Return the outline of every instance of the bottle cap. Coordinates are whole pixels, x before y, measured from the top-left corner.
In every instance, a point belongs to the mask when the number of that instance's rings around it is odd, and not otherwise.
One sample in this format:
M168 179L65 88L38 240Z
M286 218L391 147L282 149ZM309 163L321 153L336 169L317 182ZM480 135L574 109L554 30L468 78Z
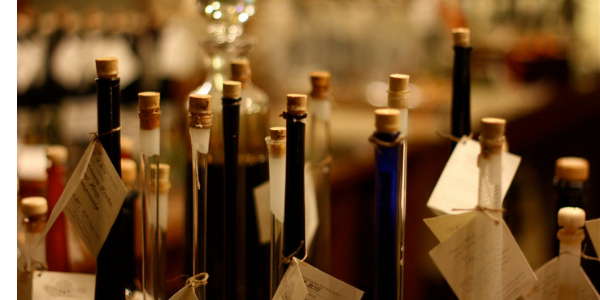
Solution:
M138 108L141 110L155 110L160 108L160 93L156 92L142 92L138 93Z
M386 108L380 109L375 109L375 126L377 132L392 133L398 132L400 127L400 112L398 109Z
M456 28L452 30L452 34L453 38L454 46L463 47L465 48L470 47L470 29L466 28Z
M400 92L408 90L409 79L409 75L401 74L391 74L389 78L389 91L394 92Z
M189 96L189 112L192 113L203 113L211 111L211 107L212 97L211 95L191 94Z
M287 97L287 112L291 114L303 114L306 112L307 108L307 96L303 94L288 94Z
M582 228L585 224L585 212L583 209L576 207L564 207L559 210L558 215L558 225L565 228L575 229Z
M68 158L68 148L62 145L51 145L47 147L47 156L50 161L54 164L64 164L67 162Z
M135 182L137 178L137 165L135 161L131 159L127 158L123 158L122 160L121 158L121 175L123 182L127 184L131 184Z
M251 80L251 72L249 60L244 58L239 58L241 59L236 59L232 60L231 64L232 80L236 81L245 82Z
M498 118L483 118L481 122L481 134L480 139L487 140L491 140L491 141L500 139L504 137L506 124L506 120Z
M315 87L328 87L330 82L330 78L331 76L329 72L327 71L314 71L310 73L311 82L314 88Z
M48 207L47 200L43 197L39 197L26 197L21 200L21 208L22 212L25 217L45 215L48 211Z
M95 60L96 64L96 69L98 78L105 79L112 79L118 77L118 57L102 57Z
M237 81L227 81L223 82L223 98L233 99L237 99L241 98L241 82Z
M270 130L270 136L271 140L285 140L287 132L286 131L286 127L271 127Z
M560 179L568 181L587 181L589 176L589 163L586 159L578 157L562 157L557 160L555 166L555 175Z

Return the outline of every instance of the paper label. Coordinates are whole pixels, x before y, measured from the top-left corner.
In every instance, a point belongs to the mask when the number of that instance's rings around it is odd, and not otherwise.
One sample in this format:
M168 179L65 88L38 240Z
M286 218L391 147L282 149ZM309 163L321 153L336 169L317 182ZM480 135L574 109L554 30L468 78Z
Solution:
M558 291L558 257L555 257L538 269L535 273L537 281L523 297L528 300L549 300L556 299ZM580 287L579 300L596 300L600 298L596 290L590 281L584 270L580 268Z
M92 255L96 258L121 208L128 191L100 143L93 141L87 149L66 186L64 191L51 214L50 218L43 234L45 236L60 213L64 212L77 234L81 238Z
M257 223L259 240L260 244L268 244L270 241L270 234L271 218L272 214L270 210L270 204L269 206L270 196L270 184L268 180L253 189Z
M596 253L600 253L600 219L595 219L593 220L589 220L585 222L585 226L589 237L596 251Z
M453 233L465 224L469 222L477 214L476 210L471 212L461 213L462 214L445 215L429 218L423 220L438 240L440 242L442 242L452 235Z
M32 299L59 300L94 299L95 289L95 275L91 274L70 273L45 271L34 271L32 278Z
M482 213L478 212L475 217L430 251L430 255L438 268L459 299L473 299L473 285L491 285L498 282L486 281L486 275L494 265L493 261L501 258L501 300L515 300L529 289L534 283L536 279L534 274L519 247L505 223L496 224L493 220ZM487 245L480 245L489 241L489 234L495 230L494 226L502 226L502 257L480 256L484 253L476 253L477 246L485 249ZM478 264L474 263L477 256L490 259L488 261L482 261ZM479 289L486 289L486 286L475 286ZM476 279L480 282L475 284Z
M427 206L435 212L441 214L456 214L461 212L453 211L453 209L462 209L475 207L478 203L478 195L479 169L477 163L481 149L478 141L476 141L465 136L458 142L449 159L428 201ZM515 175L521 159L519 156L510 153L502 152L502 198L503 200Z
M276 300L301 300L314 299L347 300L351 299L360 300L363 296L364 292L353 287L331 276L294 257L275 293L273 299Z
M190 285L186 285L171 297L169 300L196 300L198 299L194 292L194 287L193 289Z

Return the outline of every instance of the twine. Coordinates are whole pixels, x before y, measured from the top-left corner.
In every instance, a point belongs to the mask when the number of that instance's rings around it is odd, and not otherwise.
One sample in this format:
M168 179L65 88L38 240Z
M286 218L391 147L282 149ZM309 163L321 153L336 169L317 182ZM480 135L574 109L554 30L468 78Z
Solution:
M495 222L495 224L499 224L501 220L491 214L491 212L498 212L502 213L506 210L502 208L501 209L489 208L478 205L477 204L474 208L460 209L455 208L451 210L454 211L477 211L481 212Z
M293 253L286 257L285 256L281 263L281 264L285 264L288 265L292 263L292 260L295 255L299 253L302 248L304 244L304 240L302 240L299 247ZM303 261L307 258L307 252L305 252L305 256L300 260ZM284 256L283 252L282 251L282 256Z
M286 119L292 118L296 120L299 120L307 118L307 113L298 114L294 114L288 113L284 111L283 113L278 116L285 118Z
M442 138L455 142L460 142L461 138L454 136L453 135L448 133L444 133L438 130L436 130L436 134ZM470 133L468 137L471 138L473 137L473 133Z
M28 272L37 271L45 271L49 270L49 267L47 265L40 261L34 258L30 258L31 260L31 264L25 266L25 270Z
M203 272L187 279L186 282L186 286L189 286L193 288L198 288L198 287L207 285L209 275L207 272Z
M100 137L104 136L117 132L121 130L121 129L120 125L119 127L111 129L112 130L99 134L96 132L89 133L89 134L94 136L94 140L96 140Z
M576 254L569 251L564 251L559 253L559 257L560 256L564 254L576 256L579 256L584 259L589 260L600 262L600 258L586 255L585 252L587 248L587 244L584 244L583 250L582 251L580 255Z
M369 137L369 141L374 144L378 146L386 147L387 148L391 148L396 146L402 143L406 138L404 135L400 134L396 138L395 140L389 142L380 140L373 134Z

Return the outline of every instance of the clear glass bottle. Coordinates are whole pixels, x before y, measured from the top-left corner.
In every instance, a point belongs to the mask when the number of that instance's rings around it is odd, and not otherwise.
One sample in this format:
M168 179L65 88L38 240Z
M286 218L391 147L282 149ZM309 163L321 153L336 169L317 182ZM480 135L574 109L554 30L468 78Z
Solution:
M23 299L27 300L31 299L32 272L36 270L41 270L46 268L47 259L46 254L46 249L42 234L47 223L47 219L48 205L47 200L43 197L27 197L22 199L21 206L23 217L21 221L25 231L25 247L26 265L18 275L18 299Z

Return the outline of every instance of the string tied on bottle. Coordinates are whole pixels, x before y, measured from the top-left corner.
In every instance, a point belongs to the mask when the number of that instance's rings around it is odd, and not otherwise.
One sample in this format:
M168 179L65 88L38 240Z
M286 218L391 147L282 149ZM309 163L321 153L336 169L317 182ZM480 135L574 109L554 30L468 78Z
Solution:
M295 120L301 120L307 118L307 113L298 114L294 114L288 113L284 111L278 116L285 118L283 119L288 119L292 118Z
M469 208L463 209L455 208L451 210L454 211L477 211L482 213L488 217L492 220L493 220L496 225L500 223L501 219L498 218L491 213L501 213L505 212L505 209L501 208L500 209L492 208L485 207L480 205L477 205L473 208Z
M559 256L564 255L568 255L579 256L584 259L594 261L600 262L600 258L591 256L585 254L587 248L587 244L584 244L583 249L581 252L581 254L576 254L572 252L568 251L563 251L559 253Z
M405 141L406 137L405 135L401 134L398 135L394 140L390 141L383 141L375 136L373 133L369 138L369 142L370 142L378 146L381 146L387 148L391 148L396 146L400 144Z
M104 136L117 132L121 130L121 128L120 126L116 128L114 128L106 132L102 133L95 132L89 133L89 134L93 136L93 140L96 140L101 137Z
M208 282L209 274L206 272L202 272L191 277L186 280L186 286L189 286L193 288L197 288L201 286L206 286Z
M292 253L289 256L285 257L282 251L282 256L284 256L284 257L281 262L282 266L283 264L288 265L292 263L293 256L294 258L295 256L295 255L299 253L304 245L304 240L302 240L299 247ZM305 250L305 256L300 260L304 262L307 257L308 254Z
M444 139L452 141L458 143L462 139L451 134L442 132L440 130L436 130L436 134L440 137ZM472 138L473 137L473 133L470 133L468 137L468 138Z

